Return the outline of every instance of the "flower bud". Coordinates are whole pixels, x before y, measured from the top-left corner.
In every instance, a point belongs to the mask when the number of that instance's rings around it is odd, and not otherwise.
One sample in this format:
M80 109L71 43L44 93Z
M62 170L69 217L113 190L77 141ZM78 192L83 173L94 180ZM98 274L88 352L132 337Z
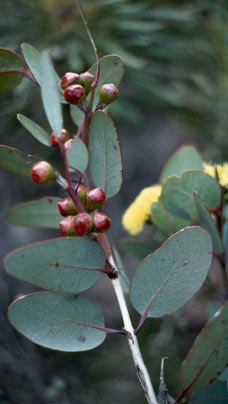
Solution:
M76 215L77 211L77 210L72 199L68 197L67 197L58 202L58 208L61 215L65 217L66 216L72 215Z
M63 128L61 132L61 136L58 138L56 134L53 132L52 131L51 138L51 144L54 146L58 146L59 144L59 142L65 143L66 141L70 139L70 137L69 132L65 129Z
M69 102L71 104L77 104L81 102L84 99L85 95L85 91L84 87L78 84L74 85L71 85L64 90L64 97L68 103Z
M73 222L73 226L74 230L77 235L84 236L91 232L92 226L92 220L91 216L87 213L85 212L81 212L83 213L78 213L75 217Z
M40 161L33 166L31 172L31 176L34 182L41 184L46 183L51 181L55 181L57 177L57 173L55 172L53 168L48 162L44 161Z
M111 225L111 221L109 217L105 214L101 212L95 212L93 215L93 230L100 233L105 232L109 229Z
M73 226L74 216L68 216L59 222L60 228L60 230L63 236L74 236L75 234Z
M89 187L84 185L85 184L80 184L77 188L77 193L81 201L86 208L86 197L88 190L89 192Z
M99 92L99 103L107 105L113 102L119 95L119 91L113 83L109 83L111 84L105 84L100 87Z
M105 192L100 188L93 188L87 192L86 199L86 209L90 210L88 211L93 211L99 207L103 206L107 200Z
M71 148L74 142L74 139L70 139L68 140L64 143L64 147L65 151L66 151Z
M79 77L78 83L82 85L85 89L86 96L90 91L91 87L91 86L94 80L94 75L87 71L88 72L81 73Z
M70 72L68 72L64 74L61 80L61 86L64 90L65 89L70 85L77 83L79 78L79 74Z

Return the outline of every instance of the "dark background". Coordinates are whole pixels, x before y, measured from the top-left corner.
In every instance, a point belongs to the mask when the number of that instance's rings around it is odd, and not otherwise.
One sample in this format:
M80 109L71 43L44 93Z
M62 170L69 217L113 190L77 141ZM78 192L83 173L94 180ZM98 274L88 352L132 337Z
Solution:
M183 144L190 143L197 146L206 161L221 162L228 159L227 146L228 116L227 112L228 84L228 6L226 1L130 0L83 0L82 5L100 56L116 52L125 60L126 74L120 87L121 96L112 107L110 112L118 128L122 149L124 168L124 182L120 194L109 201L107 211L112 219L111 242L117 244L121 237L126 236L121 225L122 214L143 187L156 183L161 170L171 153ZM35 346L22 337L9 326L6 317L7 306L17 295L31 290L30 286L9 278L2 271L0 287L1 328L0 333L0 403L25 404L37 403L46 404L103 404L120 402L126 404L145 403L144 397L137 379L127 343L122 336L108 336L103 345L92 351L78 354L69 354L54 352ZM20 43L29 42L40 51L46 47L50 50L56 70L61 77L66 71L83 72L95 62L94 55L74 0L43 0L36 2L29 0L0 0L0 46L10 48L20 54ZM193 300L183 309L168 318L147 321L139 336L144 358L156 387L159 381L160 360L164 355L169 357L166 366L166 381L171 394L175 395L178 390L178 367L206 319L210 310L206 299ZM16 113L22 113L40 123L50 132L42 107L39 90L25 78L20 86L0 99L0 142L58 162L58 153L39 144L21 127L16 118ZM58 232L36 230L16 227L7 223L5 217L7 210L16 204L46 195L65 195L54 185L39 186L26 179L0 169L1 209L1 257L17 247L35 241L57 236ZM118 308L108 280L104 278L87 293L101 304L105 312L107 326L121 328L122 324ZM120 250L130 276L138 261ZM73 137L76 130L66 110L65 120L67 128ZM137 325L138 315L132 309L133 324ZM148 226L144 234L151 232Z

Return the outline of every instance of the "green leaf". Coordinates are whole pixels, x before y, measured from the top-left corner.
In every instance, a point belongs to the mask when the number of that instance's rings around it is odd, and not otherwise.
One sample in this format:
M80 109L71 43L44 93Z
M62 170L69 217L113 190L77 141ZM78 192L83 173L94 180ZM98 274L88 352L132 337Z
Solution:
M3 94L9 92L21 83L23 76L23 74L17 71L24 71L25 67L22 59L15 53L12 50L4 48L0 48L0 94Z
M209 384L211 384L224 369L227 363L228 349L228 302L223 306L222 306L206 324L202 330L181 366L180 373L180 380L183 387L185 390L187 388L189 393L197 392L205 388Z
M167 234L171 234L181 229L190 225L190 221L186 219L180 218L172 214L165 209L161 202L153 202L151 206L151 217L152 223Z
M82 140L76 137L75 136L73 144L67 151L67 156L68 164L76 169L82 173L86 171L88 165L89 157L87 148ZM70 168L71 171L74 171L71 167Z
M228 383L222 382L216 382L211 385L210 385L205 389L194 395L191 401L191 404L226 404L228 399L227 384Z
M125 66L123 61L121 57L117 55L113 54L111 55L107 55L101 58L100 61L100 72L98 84L95 91L95 96L94 100L95 106L98 102L99 96L99 89L103 84L107 84L112 83L117 87L118 87L122 79L125 72ZM95 63L89 70L91 73L95 75L97 70L97 63Z
M98 111L93 114L90 127L89 144L89 154L90 158L89 163L89 168L92 179L96 187L102 188L106 194L108 198L116 195L119 191L122 184L122 159L119 141L117 132L113 122L109 115L102 111Z
M17 114L17 118L18 120L24 128L28 130L31 135L37 140L44 145L50 147L52 146L50 139L50 134L47 132L41 127L33 121L25 116L21 114Z
M207 232L200 227L195 226L185 228L172 236L157 250L152 254L145 258L139 266L134 275L132 281L130 293L130 299L135 309L141 314L145 314L150 317L160 317L174 312L184 305L201 287L207 275L210 265L212 257L212 247L211 238Z
M226 367L222 373L218 376L218 380L223 381L227 381L228 379L228 367Z
M30 177L31 173L31 167L41 159L39 158L31 155L25 156L25 154L21 151L17 149L3 145L0 145L0 166L9 171L22 175L29 177Z
M21 49L26 62L32 73L35 78L39 84L41 83L40 70L40 66L41 54L31 45L27 43L23 43L21 46Z
M83 120L85 115L83 111L79 109L76 105L70 105L70 114L73 121L77 127L79 127Z
M17 299L9 308L8 318L11 324L22 334L34 343L50 349L68 352L76 352L89 350L94 348L102 343L106 337L106 333L92 327L104 327L104 317L100 306L94 302L82 296L76 296L64 295L47 292L40 292L27 295Z
M8 211L7 215L7 219L10 223L21 226L32 227L48 228L59 229L59 221L63 218L60 214L57 206L57 202L60 201L60 198L54 197L44 197L40 199L24 203L23 203L14 207Z
M24 43L21 45L21 49L25 60L30 70L35 78L40 85L41 83L41 74L40 70L41 58L41 53L31 45L27 43ZM54 72L56 79L57 83L59 84L61 80L56 72Z
M129 238L123 238L119 240L119 244L120 246L124 251L133 255L137 258L142 259L149 254L155 250L154 246L148 242L137 240L136 240ZM158 245L156 245L157 249Z
M198 192L199 196L205 201L206 206L212 210L217 208L220 203L221 197L221 191L219 186L215 180L212 177L201 171L195 170L184 172L181 178L174 177L169 177L162 187L162 193L160 199L165 209L174 215L189 220L198 220L198 215L193 196L193 191Z
M56 135L60 138L63 125L62 108L61 110L60 94L58 90L57 79L56 81L56 76L50 57L47 52L43 51L41 55L40 74L41 72L41 91L42 99L47 118L49 122L51 127Z
M223 253L223 248L221 239L218 232L215 224L203 201L201 199L197 192L194 191L193 194L195 200L196 206L202 226L209 232L212 238L214 250L219 255Z
M62 292L77 293L89 288L98 280L105 265L105 256L103 251L99 245L93 241L82 237L74 237L70 238L61 238L49 240L31 244L13 251L5 257L4 264L5 269L8 274L21 280L25 281L42 288Z
M194 169L198 170L202 169L202 160L200 155L196 149L192 146L183 146L176 151L171 157L166 164L162 171L159 182L162 183L166 181L169 176L181 176L184 171Z

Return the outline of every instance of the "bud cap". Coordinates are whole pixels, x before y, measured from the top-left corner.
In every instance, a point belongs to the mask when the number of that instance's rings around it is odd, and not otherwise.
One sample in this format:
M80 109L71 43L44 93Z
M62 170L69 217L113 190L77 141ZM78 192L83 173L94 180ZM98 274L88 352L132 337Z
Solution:
M44 161L39 161L41 162L38 162L32 167L31 172L31 176L34 182L41 184L46 183L51 181L55 181L57 177L57 173L55 172L53 168L48 162Z
M61 80L61 87L64 89L68 87L69 85L77 83L79 78L79 74L70 72L68 72L64 74Z
M107 105L111 103L118 98L119 94L119 91L113 83L109 83L111 84L104 84L100 87L99 92L99 103Z
M105 192L100 188L93 188L87 192L86 199L86 207L89 211L93 211L99 207L103 206L107 200Z
M92 229L92 220L91 216L87 213L86 212L82 212L77 214L74 219L73 226L74 230L77 235L84 236L88 234Z
M68 216L59 222L60 228L60 230L63 236L71 236L75 235L74 228L73 229L73 224L74 216Z
M58 202L58 208L61 215L65 217L65 216L74 215L78 212L77 211L72 199L68 197L67 197Z
M101 232L99 233L105 232L109 229L111 225L111 221L109 217L104 213L100 212L95 212L93 215L93 230L96 232Z
M69 102L71 104L77 104L81 102L84 99L85 95L85 91L84 87L78 84L74 85L71 85L67 87L64 91L64 97L68 103Z

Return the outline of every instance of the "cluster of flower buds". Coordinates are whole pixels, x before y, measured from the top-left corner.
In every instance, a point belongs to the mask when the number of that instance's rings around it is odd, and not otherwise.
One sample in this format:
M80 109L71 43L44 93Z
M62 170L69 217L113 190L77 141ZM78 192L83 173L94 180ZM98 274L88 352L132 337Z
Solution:
M84 212L77 212L77 210L72 199L69 197L62 200L58 202L58 207L61 215L65 217L64 219L60 221L60 229L61 233L65 236L70 236L75 235L84 236L92 232L100 233L105 232L110 228L111 222L110 218L106 214L94 210L104 205L106 201L106 195L101 188L96 188L90 189L84 185L80 184L77 189L77 194L84 207L86 211Z
M61 86L64 90L64 96L67 102L71 104L79 104L89 93L91 89L91 86L94 80L94 75L87 71L80 74L69 72L65 73L61 80ZM113 83L105 84L100 86L99 93L99 98L98 105L103 108L111 103L116 100L119 95L119 91Z
M64 90L64 99L71 104L79 104L91 90L91 86L94 80L94 75L87 71L83 73L79 74L70 72L65 73L61 80L61 86Z
M58 138L56 134L53 132L52 131L51 138L51 142L52 146L58 146L59 144L59 142L64 143L68 141L69 139L70 141L70 135L68 131L64 128L63 128L61 132L61 136Z
M31 176L34 182L41 184L43 184L48 182L55 181L57 177L57 173L49 163L45 161L39 161L32 167L31 172Z

